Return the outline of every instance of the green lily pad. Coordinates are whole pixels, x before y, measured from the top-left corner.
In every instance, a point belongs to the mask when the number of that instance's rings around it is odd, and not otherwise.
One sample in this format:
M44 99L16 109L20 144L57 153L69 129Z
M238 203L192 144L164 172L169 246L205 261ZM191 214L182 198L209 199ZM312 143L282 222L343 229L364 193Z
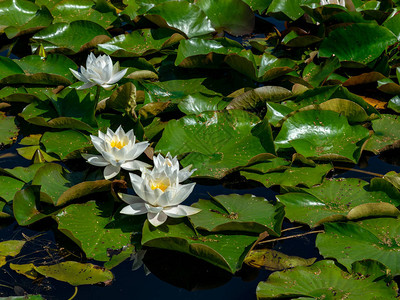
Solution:
M133 231L139 232L143 222L143 218L127 218L122 222L117 222L112 218L113 206L113 202L102 202L90 201L83 204L73 204L66 207L57 213L54 217L58 224L58 229L77 244L85 253L86 257L100 261L107 261L111 258L107 254L109 249L116 250L120 249L131 244L131 235ZM134 219L136 223L132 222Z
M23 74L24 72L22 68L13 60L7 57L0 56L0 70L1 70L0 74L0 78L1 80L11 75L18 74Z
M161 138L156 147L156 151L159 151L166 155L169 151L172 155L178 155L189 153L181 162L183 166L192 165L197 169L193 176L201 176L221 178L231 169L237 167L246 165L251 158L261 153L270 151L274 151L272 145L272 136L269 138L266 131L261 132L266 140L262 143L257 136L254 128L261 121L255 116L242 110L228 110L230 111L212 112L205 112L197 116L190 115L177 120L171 120L166 127Z
M247 3L253 11L257 11L261 14L264 10L266 10L272 1L273 0L243 0L243 2Z
M400 205L400 200L394 199L382 191L368 191L368 183L359 179L353 178L348 179L326 180L319 186L314 187L310 189L303 189L302 193L296 192L276 196L278 200L284 204L286 208L286 217L292 221L304 223L314 227L326 222L340 221L349 219L350 220L366 217L399 215L400 213L394 206Z
M254 26L255 18L253 12L247 4L240 0L222 0L218 1L208 0L199 0L195 2L205 13L210 20L213 27L218 31L225 31L232 35L239 36L252 33ZM235 9L231 10L233 6Z
M211 96L205 95L201 93L194 93L196 94L188 95L183 98L181 102L178 104L178 108L185 114L199 114L206 111L210 111L223 110L228 104L228 102L223 101L223 97L219 96Z
M67 172L61 165L53 163L48 163L41 167L36 173L32 181L33 185L41 186L42 201L48 202L56 206L61 206L73 200L93 193L109 191L111 186L111 181L107 180L84 181L82 177L77 174Z
M15 117L10 116L6 116L4 112L0 112L0 144L7 145L11 144L16 140L19 130L15 123Z
M365 146L365 150L373 151L376 154L389 149L397 147L400 139L400 132L399 134L400 127L400 123L397 117L399 116L386 114L382 115L380 119L374 120L372 122L372 126L374 133L371 137L367 142Z
M304 12L300 6L301 2L304 2L300 0L272 0L272 1L268 8L267 13L270 15L277 17L278 19L295 20L301 17L304 13Z
M400 231L400 224L399 219L393 218L378 218L374 219L367 219L359 222L337 223L328 223L324 225L325 233L317 235L316 244L321 254L325 257L333 257L341 264L350 269L353 262L363 259L374 259L386 265L391 271L393 275L400 275L400 267L398 263L400 257L400 245L399 241Z
M89 21L80 20L69 23L59 23L53 24L42 30L33 36L33 39L38 43L42 43L46 51L52 51L55 49L59 49L68 54L74 54L79 52L85 50L87 45L92 42L91 46L93 46L104 41L100 39L97 42L93 40L97 37L102 36L108 39L110 36L108 32L101 26L93 22Z
M323 57L329 57L334 54L340 61L348 61L366 64L379 57L387 47L394 44L397 40L394 34L389 30L384 27L371 23L364 23L362 24L352 24L348 26L338 28L332 31L327 38L323 41L319 50L319 55Z
M173 45L183 38L181 35L170 29L164 28L157 29L148 29L136 30L128 34L119 35L113 38L108 42L98 45L98 49L112 56L119 57L133 57L150 55L159 51L165 48Z
M15 193L21 189L25 184L24 182L14 178L6 176L0 176L0 197L6 201L9 202L13 200Z
M280 132L275 140L275 144L281 148L288 148L292 147L299 153L307 157L312 157L349 160L353 162L357 162L359 158L362 144L369 135L369 131L365 128L359 125L351 126L348 123L347 118L333 111L322 111L310 110L296 113L285 121Z
M264 87L259 87L248 91L236 97L228 104L227 109L254 109L260 106L264 106L266 102L277 102L281 101L286 98L290 97L292 94L288 89L278 86L262 86Z
M387 107L398 113L400 112L400 97L398 96L397 96L393 97L393 98L389 100Z
M232 235L216 233L208 235L201 235L197 233L187 219L183 218L175 219L169 218L166 223L157 227L152 226L147 220L143 227L142 245L146 246L159 248L177 251L189 254L206 261L232 273L238 271L241 267L245 256L248 252L253 243L257 240L257 236L233 234Z
M326 174L332 169L332 165L328 164L318 164L314 167L302 166L287 166L288 162L279 167L278 165L273 169L269 163L259 163L245 168L240 171L240 174L250 180L258 181L268 188L272 186L277 185L292 187L300 185L308 187L321 183Z
M2 23L0 26L0 32L5 32L8 38L10 39L23 34L33 32L50 25L53 19L49 10L45 7L40 8L39 6L30 1L20 0L7 0L0 3L0 16Z
M300 266L310 266L315 262L316 258L311 258L307 259L296 256L290 256L275 250L271 249L257 249L249 252L244 261L247 264L253 267L260 268L264 268L271 271L276 271L288 269Z
M90 263L81 263L73 261L67 261L52 265L35 266L34 264L10 264L10 268L32 279L32 272L35 272L47 277L53 278L59 281L66 282L74 286L103 283L108 284L114 279L112 272L106 269Z
M40 211L38 207L39 206L40 194L39 188L31 186L17 192L14 197L13 202L13 210L14 216L18 224L22 226L29 225L48 216L48 215Z
M397 294L397 285L386 272L388 271L385 266L375 261L367 261L357 262L352 265L352 271L348 272L344 271L332 261L328 260L325 260L314 263L311 267L297 267L293 269L272 273L266 282L260 282L257 287L257 299L279 299L286 298L307 299L311 298L318 299L341 299L345 298L354 299L365 299L367 290L369 298L384 299L395 299Z
M70 23L74 21L83 20L90 21L98 24L106 29L118 18L116 12L111 10L105 11L104 9L98 10L96 6L91 0L66 0L58 2L51 10L51 13L54 18L54 23L64 22L66 23ZM101 7L104 8L105 6Z
M0 256L11 256L13 257L19 254L23 246L25 245L26 241L24 240L9 240L1 242L0 243Z
M335 56L331 57L319 65L317 65L312 62L308 64L305 68L303 72L303 78L313 86L318 86L328 78L330 74L332 74L336 69L340 68L340 64L339 59Z
M207 200L201 199L196 203L191 206L199 208L202 210L191 217L193 224L198 228L214 232L223 231L249 232L260 233L267 231L270 235L279 236L284 215L284 210L283 205L274 205L264 198L255 196L248 194L245 195L232 194L228 195L223 195L212 197L212 200Z
M145 16L148 19L159 26L176 29L183 33L188 37L200 36L208 34L214 31L210 21L202 10L195 5L184 1L172 1L170 2L165 2L157 5L148 10Z
M63 130L65 131L53 132L45 132L42 137L40 141L45 148L47 153L54 153L58 155L62 160L64 159L73 157L80 158L80 154L79 153L72 157L73 152L80 149L91 146L90 139L85 135L77 131L71 130Z
M188 67L206 67L204 66L216 67L223 62L225 55L232 53L237 53L243 50L243 46L237 42L226 38L218 38L210 40L199 38L190 38L192 39L182 40L179 45L177 55L175 62L175 66ZM219 59L217 55L222 55Z

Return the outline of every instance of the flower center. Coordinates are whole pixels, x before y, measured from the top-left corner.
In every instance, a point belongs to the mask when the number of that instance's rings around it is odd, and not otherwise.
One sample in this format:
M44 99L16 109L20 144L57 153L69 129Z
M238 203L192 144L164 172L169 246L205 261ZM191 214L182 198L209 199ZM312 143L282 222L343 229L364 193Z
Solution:
M126 141L122 141L118 139L114 139L110 142L110 146L114 148L122 149L123 147L127 145Z
M170 183L168 179L166 178L161 178L163 179L153 180L150 182L150 186L153 191L154 190L158 188L164 192L170 185Z

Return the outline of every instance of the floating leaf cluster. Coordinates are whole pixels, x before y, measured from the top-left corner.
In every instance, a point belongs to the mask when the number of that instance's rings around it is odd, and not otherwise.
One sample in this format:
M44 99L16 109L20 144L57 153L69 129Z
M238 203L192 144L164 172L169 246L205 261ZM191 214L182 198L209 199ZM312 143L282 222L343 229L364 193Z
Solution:
M48 277L76 286L86 284L111 284L114 276L110 270L130 257L136 257L135 270L146 259L148 250L161 249L195 257L231 274L241 271L244 264L274 271L257 289L257 299L293 298L350 299L373 298L390 299L397 298L400 254L400 175L393 171L368 180L337 177L338 169L353 167L367 154L383 154L397 149L400 144L400 50L400 26L399 1L239 0L197 0L169 1L147 0L5 0L0 2L0 131L0 222L16 222L18 226L45 226L79 249L80 260L63 257L52 264L36 262L18 263L13 260L32 243L27 236L0 241L0 265L33 280ZM316 235L316 245L323 259L290 256L272 249L273 242L287 237L282 226L284 218ZM275 199L233 193L200 199L192 191L196 183L210 184L215 182L233 185L260 185L275 192ZM195 201L191 207L179 204L188 197ZM9 163L8 156L20 158ZM33 295L28 299L42 299Z

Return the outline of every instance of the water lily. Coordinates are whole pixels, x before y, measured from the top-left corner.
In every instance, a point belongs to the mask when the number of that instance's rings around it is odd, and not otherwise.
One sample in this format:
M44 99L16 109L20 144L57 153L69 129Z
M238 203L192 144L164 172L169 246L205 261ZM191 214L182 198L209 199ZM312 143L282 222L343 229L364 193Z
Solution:
M343 6L344 8L346 5L345 0L321 0L320 3L322 5L334 4Z
M114 132L108 128L105 134L99 131L97 136L90 135L93 144L96 149L101 155L83 154L82 155L90 164L101 167L105 166L104 173L104 178L109 179L115 177L120 171L121 168L129 171L137 170L150 167L150 165L135 159L145 151L149 144L148 141L136 143L136 138L132 130L125 133L121 126Z
M126 75L127 69L120 71L119 62L118 62L113 65L111 58L107 55L101 55L96 58L94 54L91 52L87 58L86 64L86 68L82 66L80 68L82 71L78 72L70 68L70 70L76 78L85 83L76 89L86 89L96 85L100 86L106 89L110 88L118 81Z
M120 194L121 199L129 204L121 210L121 214L138 215L147 213L148 220L153 226L158 226L164 223L168 217L177 218L191 215L201 211L199 209L184 205L180 205L190 194L193 190L195 183L181 184L182 178L186 179L193 173L185 169L179 170L176 158L172 159L169 155L165 158L160 156L154 158L154 168L150 171L146 169L142 169L142 176L130 173L130 177L133 188L137 196L125 194Z

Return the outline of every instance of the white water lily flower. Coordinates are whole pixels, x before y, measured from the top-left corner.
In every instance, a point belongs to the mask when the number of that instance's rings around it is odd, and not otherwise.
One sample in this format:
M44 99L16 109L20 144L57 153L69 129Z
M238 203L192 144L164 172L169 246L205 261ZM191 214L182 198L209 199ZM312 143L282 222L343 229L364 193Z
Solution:
M76 89L85 89L90 88L93 86L98 85L106 89L110 88L118 81L126 75L127 69L120 71L119 62L118 62L113 65L110 56L106 55L101 55L96 58L94 54L91 52L87 58L86 65L86 69L81 65L81 72L78 72L70 68L70 70L76 78L85 83Z
M158 156L154 156L153 158L154 168L160 173L163 169L166 173L168 177L169 176L173 175L171 174L175 172L179 173L177 174L179 182L182 182L189 178L197 169L189 170L191 169L191 165L186 167L185 168L180 170L179 168L180 168L179 162L176 156L172 158L169 151L165 157L165 159L160 153Z
M141 177L135 174L130 173L130 177L133 188L135 192L138 196L134 196L125 194L119 194L122 200L129 204L121 210L122 214L134 215L147 214L148 221L154 226L158 226L164 223L168 217L177 218L191 215L199 212L200 209L184 205L180 205L190 194L193 190L195 183L185 184L180 184L180 173L182 177L188 177L187 174L192 172L176 169L176 164L168 157L162 160L159 156L155 158L155 167L150 171L143 168Z
M344 7L346 6L345 0L321 0L320 3L320 5L324 5L333 4L340 5Z
M99 131L97 136L90 135L93 144L96 149L101 155L83 154L82 155L90 164L101 167L105 166L104 173L105 180L115 177L119 173L121 168L129 171L138 170L150 167L150 165L135 159L145 151L149 144L148 141L136 143L136 138L132 130L125 133L120 125L114 133L111 129L107 128L107 133L105 134Z

